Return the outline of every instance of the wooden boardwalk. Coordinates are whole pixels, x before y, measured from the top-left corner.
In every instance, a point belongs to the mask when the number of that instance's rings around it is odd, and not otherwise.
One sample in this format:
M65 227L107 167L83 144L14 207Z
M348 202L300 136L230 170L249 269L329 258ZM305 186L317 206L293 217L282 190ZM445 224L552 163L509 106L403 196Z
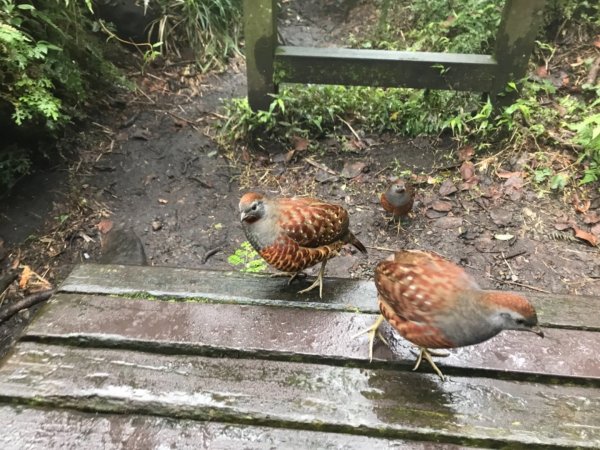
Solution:
M506 332L481 345L456 350L438 363L449 379L443 383L425 363L417 373L410 370L415 358L408 343L384 327L392 348L377 342L373 362L368 361L367 337L351 338L377 318L374 283L326 278L323 303L314 291L302 297L295 294L307 281L287 287L285 279L220 272L152 267L83 265L74 270L0 366L0 449L94 448L211 448L228 449L251 448L414 448L515 447L542 448L600 448L600 298L527 295L536 306L547 337L541 340L527 333Z

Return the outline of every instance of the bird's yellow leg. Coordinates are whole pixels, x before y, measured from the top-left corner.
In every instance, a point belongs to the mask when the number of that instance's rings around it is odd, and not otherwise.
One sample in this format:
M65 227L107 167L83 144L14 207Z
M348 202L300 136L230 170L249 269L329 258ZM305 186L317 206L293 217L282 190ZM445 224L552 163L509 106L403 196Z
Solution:
M288 281L288 285L290 285L295 279L300 277L304 278L307 276L304 272L298 271L300 272L293 272L295 273L287 272L283 272L273 273L269 275L272 278L287 277L291 277Z
M317 287L319 287L319 295L322 300L322 298L323 280L325 268L327 260L323 260L319 273L316 280L309 287L297 292L300 294L308 292Z
M373 348L375 335L377 335L385 344L389 346L389 345L385 338L381 334L379 330L379 326L383 323L384 319L384 315L379 315L375 323L370 327L366 329L361 331L352 337L353 339L363 334L367 333L369 336L369 359L371 363L373 354Z
M445 378L441 371L434 362L432 358L431 354L427 348L421 347L420 352L415 365L413 371L417 370L421 363L424 357L430 364L436 373L437 373L443 382ZM448 355L443 355L446 356Z

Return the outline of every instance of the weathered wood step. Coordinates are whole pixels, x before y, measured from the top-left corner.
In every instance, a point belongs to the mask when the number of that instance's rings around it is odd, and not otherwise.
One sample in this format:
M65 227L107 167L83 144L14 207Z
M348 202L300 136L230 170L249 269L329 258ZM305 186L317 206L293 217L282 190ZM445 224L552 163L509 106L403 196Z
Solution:
M366 436L303 430L296 430L189 420L180 420L136 414L129 415L88 413L71 410L52 410L19 406L0 406L0 447L4 450L23 450L77 449L81 448L109 450L134 449L203 449L237 450L243 448L261 449L340 449L359 450L380 448L443 449L459 449L454 445L370 437Z
M326 277L324 287L324 300L319 299L317 289L299 296L296 292L313 281L301 281L288 286L285 279L259 275L251 275L232 272L160 267L105 265L86 264L76 267L60 288L63 292L124 295L144 292L154 296L177 298L200 298L218 302L246 304L264 304L377 313L376 292L373 282ZM555 295L521 292L535 304L542 326L583 329L600 331L600 298L559 294Z
M314 310L254 305L240 305L153 301L125 298L62 293L55 296L44 308L42 314L27 330L23 339L77 345L84 343L94 346L106 346L126 348L159 349L163 351L203 354L219 352L257 357L277 356L319 362L361 362L368 367L368 350L367 337L353 338L356 334L370 326L376 319L376 315L324 310ZM452 350L449 357L438 359L439 365L447 373L470 374L486 371L503 372L505 377L516 377L520 374L600 381L600 333L574 330L549 329L545 339L524 332L504 332L492 339L479 345ZM388 336L392 349L381 343L376 344L374 358L412 368L415 360L414 347L389 328ZM422 370L431 370L425 363Z
M102 413L142 414L183 419L209 420L242 424L347 433L382 437L493 446L514 445L596 448L600 445L600 400L597 389L591 388L474 378L453 377L451 381L441 382L437 376L382 369L375 370L278 361L169 355L111 349L82 348L21 342L0 368L0 401Z

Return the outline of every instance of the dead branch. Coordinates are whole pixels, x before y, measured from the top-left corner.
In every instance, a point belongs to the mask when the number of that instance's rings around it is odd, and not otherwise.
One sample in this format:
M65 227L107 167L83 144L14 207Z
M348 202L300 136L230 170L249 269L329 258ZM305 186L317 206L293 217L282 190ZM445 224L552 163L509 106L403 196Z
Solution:
M26 297L6 307L0 311L0 324L7 320L20 311L31 307L37 304L47 300L53 295L55 291L54 289L50 289L33 294Z

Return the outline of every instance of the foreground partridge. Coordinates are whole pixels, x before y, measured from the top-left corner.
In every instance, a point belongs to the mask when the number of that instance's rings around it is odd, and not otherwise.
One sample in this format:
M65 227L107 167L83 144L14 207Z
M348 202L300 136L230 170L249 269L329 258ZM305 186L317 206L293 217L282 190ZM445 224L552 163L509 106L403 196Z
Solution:
M520 330L534 332L543 338L543 333L539 327L535 310L525 298L515 293L481 290L475 280L460 267L432 252L409 250L398 252L378 264L375 270L375 282L378 293L379 308L382 315L368 331L370 340L370 354L371 358L374 335L384 318L407 340L420 347L420 354L413 370L417 369L424 356L443 380L443 375L432 359L428 348L452 348L477 344L489 339L504 330Z
M341 206L323 202L317 199L297 197L287 198L271 198L259 193L251 192L243 195L239 204L242 226L249 242L267 263L282 271L293 273L290 282L303 270L321 262L322 264L317 278L313 284L299 293L307 292L317 287L322 298L323 275L327 260L335 256L344 244L350 243L365 254L367 250L349 229L349 217L347 211Z
M381 194L380 199L381 204L385 210L393 215L393 220L398 222L398 233L401 228L401 219L407 216L412 209L414 201L414 189L411 184L400 179L391 184L385 192Z

